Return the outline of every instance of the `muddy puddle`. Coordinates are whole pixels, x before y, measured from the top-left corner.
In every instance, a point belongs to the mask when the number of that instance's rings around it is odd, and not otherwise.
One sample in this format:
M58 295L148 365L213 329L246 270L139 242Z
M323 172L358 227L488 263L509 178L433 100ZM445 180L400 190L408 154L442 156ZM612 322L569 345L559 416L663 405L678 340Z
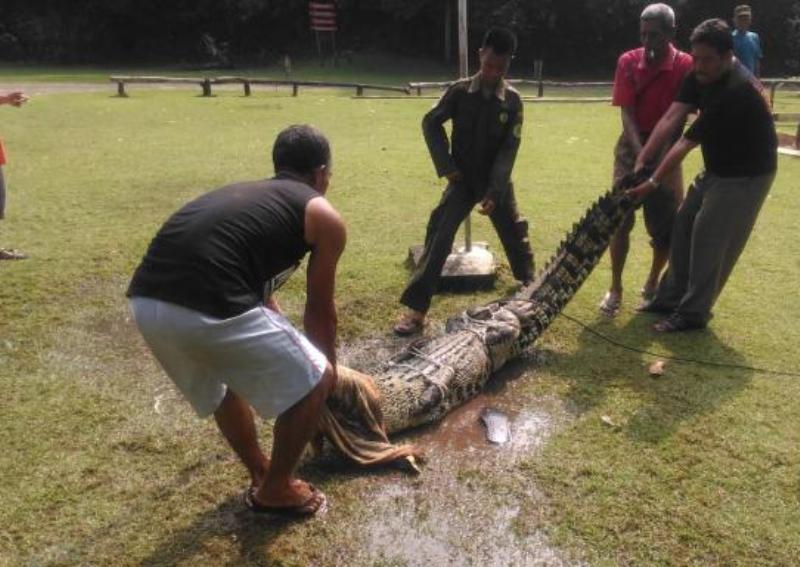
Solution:
M555 427L567 419L568 413L559 400L543 398L533 399L526 395L526 381L534 380L536 368L546 362L544 355L534 350L517 360L513 361L494 376L485 390L479 395L450 412L441 422L420 428L399 438L420 446L428 453L435 455L442 451L455 454L486 453L481 457L491 460L496 453L501 459L510 463L515 456L524 455L542 444ZM388 337L368 340L340 350L340 363L370 374L402 348L407 342ZM485 426L481 420L481 412L486 408L492 408L507 416L511 432L511 438L506 444L498 445L489 443Z
M569 565L576 564L550 545L537 521L543 500L533 483L517 465L521 459L530 459L552 434L570 420L570 413L559 399L537 397L528 393L538 367L546 363L541 354L534 351L522 360L513 362L494 377L490 385L482 394L451 412L442 422L413 431L397 439L416 444L425 451L427 458L422 474L417 477L401 473L377 475L366 480L363 492L364 511L359 520L346 527L361 542L356 557L348 557L357 563L404 565ZM341 355L341 363L369 372L404 345L388 336L349 346ZM489 442L480 415L487 406L507 415L511 436L507 443L498 446Z

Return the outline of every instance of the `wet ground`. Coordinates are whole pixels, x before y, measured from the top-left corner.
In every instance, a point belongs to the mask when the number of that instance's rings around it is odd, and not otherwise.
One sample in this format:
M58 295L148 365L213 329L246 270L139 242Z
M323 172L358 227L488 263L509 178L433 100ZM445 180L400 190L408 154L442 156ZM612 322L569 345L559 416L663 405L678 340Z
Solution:
M495 377L486 391L453 411L441 422L406 434L400 439L419 445L426 452L427 460L419 477L400 473L379 475L369 478L364 489L365 512L358 523L346 527L363 542L355 558L348 554L348 561L408 565L564 565L572 563L549 544L537 521L542 499L536 488L517 465L521 459L534 455L553 433L570 420L570 413L559 399L535 397L527 393L531 381L536 379L536 369L545 363L543 354L533 351L521 360L512 363ZM341 362L349 366L368 371L403 346L401 342L388 337L372 340L344 349ZM489 443L480 415L485 407L494 408L509 416L511 440L502 446Z
M418 444L428 457L420 475L397 469L366 470L331 454L304 462L298 474L321 485L329 497L329 509L323 516L304 522L285 522L254 517L243 508L238 491L224 487L231 494L191 521L181 533L165 535L149 557L154 563L209 562L232 556L258 564L297 559L321 565L570 565L579 563L551 545L545 533L544 498L523 465L542 449L551 437L572 420L573 413L560 398L536 396L537 373L548 364L550 353L534 349L499 372L480 395L452 411L443 421L401 435L394 440ZM120 318L110 326L79 326L61 338L50 362L55 366L72 368L76 376L107 376L108 370L93 353L101 348L86 334L93 329L99 337L116 336L127 345L134 331L126 309L120 306ZM198 422L174 387L159 374L150 381L144 381L136 395L144 395L150 426L157 426L146 439L161 439L165 432L194 432ZM385 335L343 346L339 351L340 363L370 373L410 342ZM512 438L504 445L490 444L479 416L487 406L507 414ZM205 454L179 484L204 476L220 460L236 475L241 471L232 454L220 444L216 453ZM131 342L133 350L122 359L133 365L152 365L141 345ZM127 444L140 442L142 435L122 431L118 436ZM98 381L98 390L114 395L113 381ZM136 374L135 369L124 367L117 370L122 375ZM428 332L435 335L443 330L434 325Z

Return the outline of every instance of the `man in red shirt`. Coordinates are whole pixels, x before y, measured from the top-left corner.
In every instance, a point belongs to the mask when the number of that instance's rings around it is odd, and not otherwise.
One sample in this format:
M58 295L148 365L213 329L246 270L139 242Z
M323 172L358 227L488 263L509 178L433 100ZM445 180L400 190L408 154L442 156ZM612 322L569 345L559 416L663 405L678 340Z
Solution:
M647 5L640 16L640 31L642 47L624 53L618 58L613 91L613 105L621 108L623 131L615 148L614 181L632 172L638 155L659 120L672 103L685 77L692 67L692 57L672 46L675 27L674 11L664 3ZM683 197L682 169L678 168L664 179L658 191L653 191L644 202L644 219L653 250L651 269L641 293L646 301L651 299L656 289L660 274L668 260L671 230L676 210ZM601 311L608 316L615 316L620 309L623 291L622 274L629 248L630 234L636 220L632 211L613 237L610 247L612 274L611 286L600 304ZM664 147L658 161L669 148Z

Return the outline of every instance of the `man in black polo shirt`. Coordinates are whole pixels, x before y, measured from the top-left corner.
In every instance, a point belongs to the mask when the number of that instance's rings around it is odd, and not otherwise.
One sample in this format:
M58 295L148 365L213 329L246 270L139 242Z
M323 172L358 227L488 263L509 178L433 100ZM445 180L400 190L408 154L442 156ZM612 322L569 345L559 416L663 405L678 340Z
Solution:
M432 211L427 227L424 249L418 265L399 301L409 309L394 327L395 334L408 335L420 332L444 264L451 251L457 229L477 203L479 212L489 216L506 252L514 277L525 283L533 277L533 254L528 239L528 222L519 214L510 178L520 143L523 118L523 108L520 96L504 79L516 48L516 38L508 29L492 28L486 33L480 52L480 70L476 75L453 84L423 120L423 131L437 174L448 179L448 184L438 206ZM449 141L443 126L446 121L452 121L452 135Z
M750 72L734 59L731 33L724 21L713 18L698 25L691 37L693 69L684 82L676 100L659 123L638 158L636 169L640 170L658 151L691 112L699 110L699 116L669 152L648 181L629 191L636 198L642 198L655 189L669 172L676 168L692 148L701 145L705 168L696 178L676 218L671 247L669 267L659 286L655 299L642 310L671 314L653 327L660 332L671 332L704 327L712 316L711 311L749 237L760 209L773 182L777 167L777 140L772 115L760 84Z
M274 179L229 185L196 198L170 217L152 241L129 286L130 304L138 327L157 360L201 418L213 413L219 428L250 473L251 485L244 498L252 511L309 516L325 508L325 496L309 484L291 476L303 450L316 431L320 412L336 380L334 283L337 263L345 244L345 227L339 215L324 197L329 185L331 159L328 142L318 130L308 126L292 126L280 133L273 147ZM286 281L310 250L304 325L308 338L296 330L282 314L273 293ZM252 408L265 418L276 417L271 459L267 459L259 446Z

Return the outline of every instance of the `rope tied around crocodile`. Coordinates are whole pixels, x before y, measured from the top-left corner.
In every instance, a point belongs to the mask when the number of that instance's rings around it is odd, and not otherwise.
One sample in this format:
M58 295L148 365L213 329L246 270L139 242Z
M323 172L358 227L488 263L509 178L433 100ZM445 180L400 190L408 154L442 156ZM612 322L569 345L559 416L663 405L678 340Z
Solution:
M635 203L625 196L624 190L647 178L648 171L622 178L610 191L598 198L562 241L557 251L535 280L510 297L468 310L447 321L444 334L412 344L390 359L374 377L339 366L339 382L328 400L321 424L322 433L345 455L361 465L377 465L408 457L421 457L421 452L412 445L392 445L387 435L441 419L450 410L478 394L494 372L532 345L561 311L589 276L605 251L614 233Z

